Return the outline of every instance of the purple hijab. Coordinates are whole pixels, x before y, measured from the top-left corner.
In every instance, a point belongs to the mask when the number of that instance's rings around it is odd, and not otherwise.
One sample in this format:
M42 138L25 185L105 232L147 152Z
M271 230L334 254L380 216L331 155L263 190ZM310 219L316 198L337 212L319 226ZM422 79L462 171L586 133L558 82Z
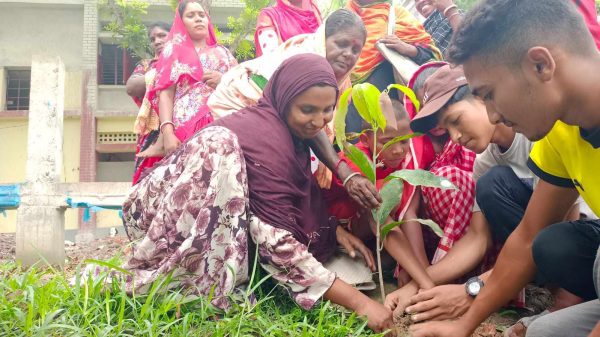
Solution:
M301 54L292 57L283 62L274 73L263 92L263 96L255 106L248 107L216 121L211 124L226 127L236 134L244 155L248 177L250 208L251 212L261 220L275 227L289 231L300 242L308 246L311 253L320 261L326 261L334 251L336 239L335 234L337 221L329 217L317 184L310 171L310 154L308 146L305 141L294 136L289 130L285 120L285 115L287 108L294 98L314 85L327 85L337 89L337 82L331 67L325 58L312 54Z

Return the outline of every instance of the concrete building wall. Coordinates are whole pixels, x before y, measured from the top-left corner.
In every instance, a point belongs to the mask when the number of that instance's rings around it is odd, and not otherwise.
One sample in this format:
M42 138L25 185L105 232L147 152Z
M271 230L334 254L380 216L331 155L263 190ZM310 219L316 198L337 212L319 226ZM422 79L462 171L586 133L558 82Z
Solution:
M3 160L0 161L0 184L15 183L23 182L25 178L27 154L27 146L28 122L26 118L2 118L0 121L0 151L3 155ZM79 146L80 118L76 116L71 116L64 119L63 162L63 169L61 173L61 182L79 182ZM16 211L7 211L6 217L0 214L0 233L7 232L14 232L16 223ZM77 211L73 210L68 210L66 214L65 225L65 229L76 229L78 226ZM2 141L9 138L10 142Z
M20 182L25 181L25 171L27 155L28 120L25 118L4 118L0 120L0 153L2 153L2 160L0 160L0 184Z
M83 8L79 6L62 6L58 7L34 4L0 3L0 66L9 67L30 67L33 53L53 54L59 56L65 65L66 71L79 70L82 64L81 54L82 50L82 42Z
M98 88L98 111L97 115L102 115L105 113L112 113L117 112L121 113L126 113L131 116L137 115L138 109L137 105L133 101L130 96L128 96L124 85L100 85Z
M111 18L100 17L97 8L98 0L0 0L0 153L4 153L0 165L0 183L16 183L24 181L26 169L28 120L26 112L5 111L6 70L31 67L32 55L39 53L59 55L65 66L64 128L62 182L96 181L98 174L102 180L130 181L133 170L133 161L97 163L96 154L97 132L131 132L137 108L125 92L124 86L97 86L98 45L102 24ZM224 28L229 16L238 16L243 6L242 0L212 0L211 18L215 25ZM174 14L170 0L147 0L151 4L144 22L162 21L171 22ZM121 225L118 212L106 211L97 213L96 221L97 227L112 227ZM7 211L7 218L0 214L0 232L15 232L16 211ZM66 214L65 229L75 229L81 227L79 210L68 210ZM129 151L129 147L121 147L117 152ZM107 171L119 173L106 176Z

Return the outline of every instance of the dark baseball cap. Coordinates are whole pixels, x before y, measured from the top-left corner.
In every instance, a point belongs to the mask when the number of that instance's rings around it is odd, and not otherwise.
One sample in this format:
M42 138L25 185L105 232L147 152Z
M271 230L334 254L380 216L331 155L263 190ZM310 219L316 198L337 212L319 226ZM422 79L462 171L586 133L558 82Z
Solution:
M462 66L458 66L444 65L435 72L425 81L423 89L424 91L422 107L411 122L410 126L413 132L425 133L437 126L437 112L444 107L460 87L468 84L463 70Z

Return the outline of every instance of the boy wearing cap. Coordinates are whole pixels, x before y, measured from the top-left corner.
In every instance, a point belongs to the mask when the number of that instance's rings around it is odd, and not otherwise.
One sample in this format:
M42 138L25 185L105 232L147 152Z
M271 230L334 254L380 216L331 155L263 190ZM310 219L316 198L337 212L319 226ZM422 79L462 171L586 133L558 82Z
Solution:
M462 271L463 260L455 257L470 253L475 260L483 258L484 249L472 249L470 246L491 248L490 228L494 242L502 244L522 219L525 209L533 191L535 176L527 166L527 161L533 144L525 136L516 133L510 128L502 124L493 125L488 120L485 105L480 99L471 95L461 66L453 67L446 65L435 72L425 83L424 90L428 99L421 110L412 121L411 128L416 132L424 133L437 126L447 130L453 142L458 143L477 153L473 175L477 183L476 192L476 202L473 208L471 228L479 228L480 237L466 236L461 244L457 244L450 256L455 258L454 267ZM414 313L413 319L419 321L438 317L432 317L436 311L444 311L452 313L464 312L472 301L462 286L449 286L420 293L412 299L413 306L408 307L407 312ZM553 311L581 302L581 299L564 291L558 291ZM573 207L568 219L575 220L579 218L578 207ZM568 256L577 253L573 252L552 263L569 263ZM533 320L529 319L523 321L524 325ZM431 307L431 302L436 302L437 306ZM479 280L470 280L466 283L475 282ZM544 282L541 276L537 281ZM464 300L455 301L462 296ZM429 306L423 301L430 301ZM482 278L487 278L488 272Z
M537 268L548 280L559 284L571 292L600 286L600 279L592 273L600 242L600 221L561 222L570 207L580 194L594 212L600 213L600 97L600 57L591 35L573 4L562 0L482 0L465 18L448 51L449 58L456 64L463 64L466 76L473 93L484 100L491 123L503 123L536 142L529 157L529 168L540 178L520 224L509 237L491 275L482 290L466 313L458 320L450 322L431 322L411 326L412 336L468 336L480 323L521 289L534 275ZM594 300L551 313L533 322L527 331L527 336L583 336L600 334L600 301ZM563 258L564 254L574 249L579 253L568 265L545 262Z

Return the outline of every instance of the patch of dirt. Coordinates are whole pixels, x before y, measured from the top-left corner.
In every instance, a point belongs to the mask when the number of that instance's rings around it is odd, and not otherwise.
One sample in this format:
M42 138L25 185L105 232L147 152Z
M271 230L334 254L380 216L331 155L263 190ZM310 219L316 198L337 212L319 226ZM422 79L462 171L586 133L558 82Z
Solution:
M15 235L13 234L0 233L0 262L14 259L15 251Z
M110 236L96 239L91 242L86 244L78 245L69 241L65 241L65 249L66 257L64 267L65 272L68 276L72 276L78 264L87 259L107 260L119 254L126 254L130 249L129 241L127 237L123 235L117 235L113 237ZM15 258L15 234L3 233L0 236L0 262L13 261Z

